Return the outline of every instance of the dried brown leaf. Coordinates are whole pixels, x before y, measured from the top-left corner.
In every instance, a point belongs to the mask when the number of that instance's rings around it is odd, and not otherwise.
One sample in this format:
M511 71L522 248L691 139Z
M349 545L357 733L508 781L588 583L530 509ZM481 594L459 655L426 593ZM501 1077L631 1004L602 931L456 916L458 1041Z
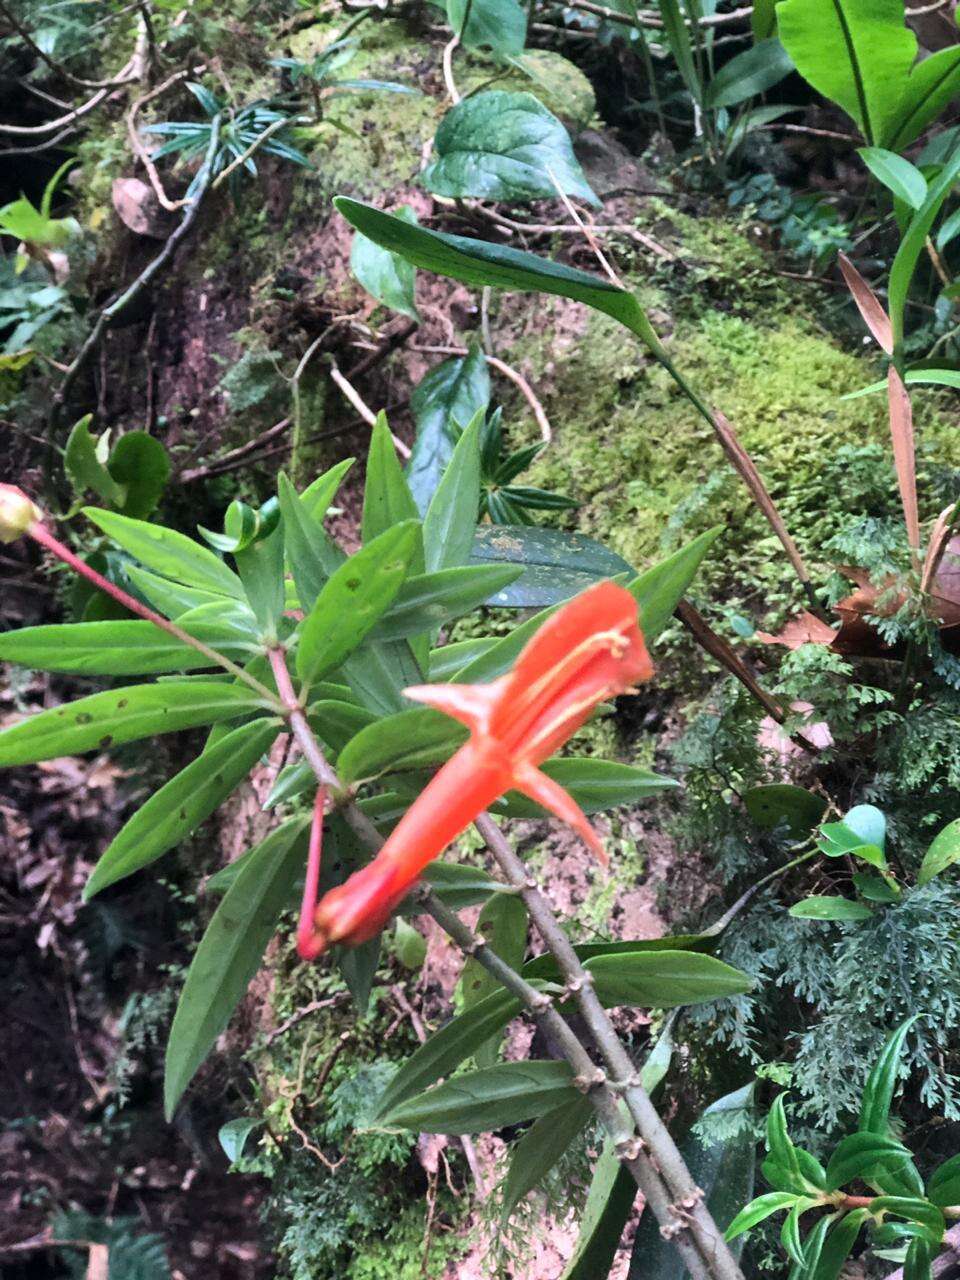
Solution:
M919 549L920 541L915 462L915 448L911 402L903 382L896 370L891 366L888 372L888 405L895 466L906 525L909 545L915 550Z
M777 635L758 631L754 637L762 643L770 645L781 645L791 650L795 650L806 644L816 644L827 646L832 644L838 633L837 629L822 621L810 612L805 610L796 618L788 622Z
M838 256L840 270L864 321L873 337L888 355L893 355L894 343L891 321L877 297L851 261L841 252Z

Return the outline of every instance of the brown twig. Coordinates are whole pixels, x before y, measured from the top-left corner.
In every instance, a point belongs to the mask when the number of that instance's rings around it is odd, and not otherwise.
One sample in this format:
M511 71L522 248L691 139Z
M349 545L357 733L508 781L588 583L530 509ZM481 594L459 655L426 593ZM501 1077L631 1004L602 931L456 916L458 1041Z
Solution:
M674 612L686 629L703 649L736 678L754 697L779 725L786 721L786 713L779 703L763 689L748 668L723 638L718 635L689 601L681 599Z
M136 124L136 119L139 112L148 102L160 96L173 86L185 80L188 76L198 74L204 70L203 66L180 70L166 78L163 82L135 100L131 105L126 117L127 134L131 148L142 164L148 177L151 186L161 206L169 212L176 212L187 203L186 199L172 200L167 196L158 172L150 156L140 139Z

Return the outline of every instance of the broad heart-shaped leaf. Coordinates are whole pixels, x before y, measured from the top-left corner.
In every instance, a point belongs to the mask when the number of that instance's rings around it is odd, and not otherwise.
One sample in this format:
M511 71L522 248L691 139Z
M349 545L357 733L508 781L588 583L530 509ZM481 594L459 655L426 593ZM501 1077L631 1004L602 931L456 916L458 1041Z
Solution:
M245 686L195 679L116 688L40 712L0 733L0 766L22 765L66 755L77 755L96 750L101 750L154 735L205 725L213 725L263 708L262 700Z
M707 1107L700 1117L700 1125L710 1125L722 1120L726 1136L713 1142L701 1137L695 1128L679 1141L681 1154L696 1184L704 1193L704 1200L719 1229L723 1232L753 1193L755 1178L755 1143L753 1133L753 1085L749 1084L731 1093L723 1096ZM659 1226L651 1213L645 1213L641 1218L634 1244L628 1280L682 1280L687 1271L672 1245L661 1236ZM744 1241L738 1240L731 1251L738 1260Z
M801 900L789 909L789 914L795 918L823 921L860 921L871 918L872 909L864 903L837 896L825 895L814 895Z
M145 519L156 509L170 475L170 462L166 451L160 441L144 431L129 431L117 440L107 461L107 467L112 478L123 486L126 495L119 505L123 514L138 519Z
M595 1111L590 1099L581 1094L540 1117L526 1132L512 1150L508 1175L504 1186L501 1220L507 1222L520 1200L541 1182L594 1117Z
M558 185L564 193L599 207L599 202L584 177L564 125L531 94L492 90L466 97L445 113L434 139L436 158L421 174L424 187L437 196L468 197L516 202L555 197Z
M917 54L917 39L905 24L903 0L782 0L777 6L778 36L800 73L817 91L839 104L856 123L871 146L886 147L900 126L899 102Z
M939 832L931 843L923 859L918 876L918 882L921 887L960 859L960 818L950 823ZM4 636L0 636L0 655L2 653Z
M419 518L420 513L403 473L385 416L381 411L372 429L366 465L362 523L362 539L365 544L393 526L406 520Z
M96 508L84 508L84 514L110 537L146 567L159 575L222 596L246 600L241 580L209 549L176 531Z
M416 425L416 436L407 470L407 481L418 510L425 516L455 447L456 428L466 428L478 412L485 411L490 402L491 388L487 363L480 349L474 345L465 357L451 357L429 371L415 389L410 402Z
M521 1008L519 999L499 986L463 1013L459 1014L427 1039L400 1067L388 1084L377 1104L376 1116L383 1116L437 1082L442 1077L449 1075L492 1036L517 1016ZM547 984L539 981L532 984L541 991Z
M488 944L492 951L515 970L521 970L526 949L528 922L526 907L518 894L507 891L496 894L487 901L480 914L475 931ZM500 988L500 983L472 956L468 956L461 972L459 986L465 1010L470 1010ZM473 1051L477 1067L493 1066L497 1060L501 1039L497 1033L481 1044Z
M405 577L420 537L419 523L411 520L387 530L348 559L335 571L323 587L301 627L297 657L297 670L301 679L308 684L340 666L357 648L393 601Z
M638 767L592 757L560 757L545 762L541 769L574 796L583 811L588 814L607 811L623 805L634 804L661 791L678 787L680 783ZM518 793L511 792L495 810L509 817L542 818L549 816L537 804Z
M85 901L104 888L151 863L177 844L216 810L239 784L277 736L283 724L279 719L257 719L232 731L179 773L144 803L124 826L98 861L84 889L83 896Z
M460 43L467 49L487 48L503 57L517 57L522 54L526 43L527 21L526 12L516 0L446 0L447 17L450 27L460 38Z
M831 1156L826 1169L826 1190L835 1190L879 1167L889 1170L896 1170L910 1159L910 1151L894 1139L875 1133L859 1132L842 1139Z
M774 35L758 42L726 62L710 82L705 97L706 105L715 108L735 106L775 86L795 69L789 55Z
M305 841L309 820L305 815L285 823L245 856L242 867L218 907L194 955L177 1008L167 1044L164 1090L165 1112L169 1121L189 1082L228 1023L235 1008L260 965L264 951L302 873L306 854Z
M906 1036L918 1014L905 1021L886 1041L878 1059L869 1075L863 1091L858 1132L887 1135L889 1126L889 1114L896 1082L900 1074L901 1056Z
M904 86L898 109L898 123L887 143L891 150L901 151L912 143L960 92L960 45L954 45L922 59L915 64Z
M380 303L419 322L420 317L416 309L414 296L415 282L415 268L406 260L374 243L358 231L354 236L350 259L351 272L363 288ZM395 210L395 215L413 224L417 223L416 213L408 205L402 205Z
M423 523L423 541L425 564L428 572L465 565L470 557L476 527L480 496L480 436L485 412L479 408L460 436L431 499Z
M98 453L97 444L89 430L92 414L87 414L76 423L70 433L64 450L64 467L71 484L78 494L91 490L103 499L118 507L122 505L126 495L123 486L114 479Z
M487 602L524 572L520 566L477 565L446 569L407 578L392 605L371 633L372 638L385 640L412 636L433 630Z
M907 160L893 152L877 147L867 147L858 149L858 154L876 178L888 188L896 199L904 202L913 210L919 209L925 200L927 192L926 180L917 168Z
M86 675L132 676L165 673L212 667L211 660L150 622L138 620L110 621L44 625L0 633L0 659L41 671L52 671ZM244 641L214 622L196 622L189 627L190 634L212 646L226 656L243 661L249 654L252 639Z
M573 1075L568 1063L555 1061L507 1062L490 1068L460 1075L402 1103L380 1117L380 1125L385 1128L455 1135L492 1131L538 1117L581 1095L572 1083Z
M711 956L700 953L671 949L662 951L634 951L592 956L583 966L592 974L597 995L606 1006L626 1005L659 1008L667 1008L710 1001L748 991L754 983L748 976Z
M526 252L477 239L417 228L367 205L343 196L334 199L335 206L348 222L378 243L399 253L419 267L476 287L488 286L507 290L540 292L565 297L585 303L619 321L645 343L660 362L673 372L673 365L634 294L616 286L605 279Z
M588 536L543 527L483 525L476 527L471 557L474 563L505 562L524 566L523 575L493 598L491 603L501 607L516 608L540 608L561 603L601 579L634 573L631 566L619 556Z
M795 839L808 835L821 822L827 806L826 801L814 793L791 784L767 784L749 789L743 796L744 805L755 824L763 829L771 830L783 823L788 834Z

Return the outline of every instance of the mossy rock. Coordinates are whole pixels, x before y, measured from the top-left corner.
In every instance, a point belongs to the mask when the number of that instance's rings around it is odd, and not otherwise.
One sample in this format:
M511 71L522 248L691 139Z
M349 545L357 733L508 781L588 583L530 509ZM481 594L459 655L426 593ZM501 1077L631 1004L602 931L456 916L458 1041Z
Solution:
M596 100L590 81L576 65L555 51L529 49L509 66L503 66L492 59L473 54L464 59L465 70L455 66L457 83L461 93L468 93L483 86L507 91L532 93L548 109L576 130L584 129L593 122L596 109Z

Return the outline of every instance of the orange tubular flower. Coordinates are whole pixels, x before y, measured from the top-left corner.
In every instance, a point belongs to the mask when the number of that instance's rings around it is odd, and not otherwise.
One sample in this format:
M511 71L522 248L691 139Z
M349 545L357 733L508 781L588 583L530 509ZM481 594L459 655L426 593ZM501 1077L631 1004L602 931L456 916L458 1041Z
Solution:
M597 704L652 676L653 670L638 623L636 602L626 589L606 581L587 590L560 609L538 630L508 674L486 685L424 685L405 690L407 697L434 707L466 724L472 733L467 743L443 766L404 815L373 862L327 893L313 912L313 932L301 931L301 954L316 956L333 943L356 945L376 935L427 866L493 802L509 790L519 791L575 828L604 864L607 858L599 839L574 798L538 768L583 724ZM313 905L305 894L302 922Z

